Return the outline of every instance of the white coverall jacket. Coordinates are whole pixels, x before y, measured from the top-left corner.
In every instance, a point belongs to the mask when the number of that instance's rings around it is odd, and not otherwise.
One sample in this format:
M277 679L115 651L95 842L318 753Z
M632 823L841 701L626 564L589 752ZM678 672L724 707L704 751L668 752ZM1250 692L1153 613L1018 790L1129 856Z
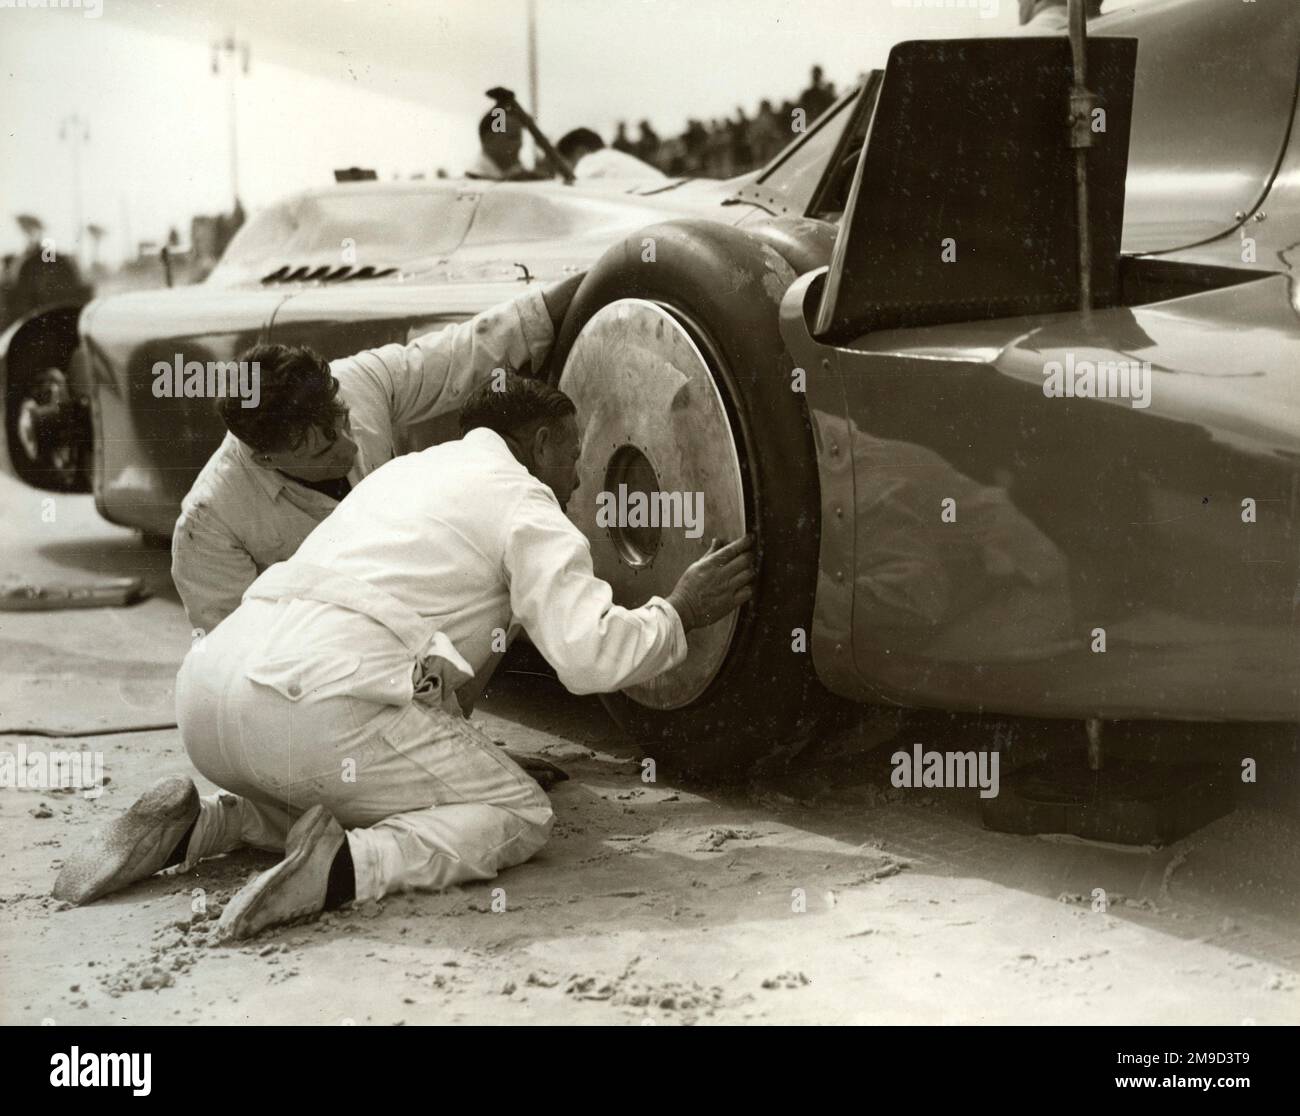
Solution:
M652 678L685 658L686 638L675 609L660 597L635 610L614 605L610 586L594 576L587 540L565 516L552 491L523 468L497 433L479 428L460 440L394 459L364 480L285 562L272 567L251 586L238 610L190 650L177 681L178 718L185 746L197 769L231 794L206 799L188 851L189 862L245 844L279 848L293 818L314 804L323 803L346 828L361 900L408 887L437 888L466 879L485 878L532 855L544 842L552 822L549 802L534 781L460 715L452 690L490 665L512 621L522 625L568 689L581 693L611 691Z
M553 342L553 328L540 289L403 345L395 343L330 362L331 371L340 384L339 399L350 409L351 433L359 448L348 478L353 485L405 449L404 429L458 410L466 397L498 368L538 367ZM251 450L229 433L191 486L174 530L172 574L193 630L210 631L237 607L245 590L264 569L291 556L309 533L337 507L339 502L255 461Z

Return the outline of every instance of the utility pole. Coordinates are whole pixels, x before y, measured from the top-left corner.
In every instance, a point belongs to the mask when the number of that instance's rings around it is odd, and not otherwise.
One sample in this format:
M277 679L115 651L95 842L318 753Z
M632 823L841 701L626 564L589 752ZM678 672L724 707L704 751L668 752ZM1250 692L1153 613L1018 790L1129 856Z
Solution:
M526 0L527 8L527 64L529 99L528 108L535 120L539 117L536 11L536 0Z
M75 227L74 250L77 263L81 263L82 239L84 228L84 208L81 166L81 145L89 139L89 124L76 112L61 118L59 129L59 139L68 141L71 147L72 163L73 204Z
M237 40L232 29L222 40L212 42L212 73L217 76L221 71L221 61L224 55L228 92L229 147L232 211L239 206L237 87L236 57L243 75L248 75L250 64L250 46L247 40Z

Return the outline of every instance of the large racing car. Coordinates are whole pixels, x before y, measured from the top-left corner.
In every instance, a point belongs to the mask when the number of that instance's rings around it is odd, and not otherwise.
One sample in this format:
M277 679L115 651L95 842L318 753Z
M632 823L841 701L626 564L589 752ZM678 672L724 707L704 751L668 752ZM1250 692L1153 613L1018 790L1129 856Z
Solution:
M1291 0L1174 0L1093 21L1086 50L1087 98L1066 37L909 42L759 172L726 182L672 181L651 186L465 182L355 183L309 192L267 209L242 230L208 280L196 287L107 298L21 322L4 339L6 430L13 466L30 484L92 491L105 518L163 536L221 431L209 401L154 397L155 362L229 360L258 339L309 344L331 359L460 320L533 283L588 270L544 374L575 399L584 436L580 489L569 509L621 604L665 593L711 538L756 531L761 571L753 604L693 638L686 663L656 680L605 699L619 722L700 770L735 769L831 705L831 699L1056 718L1293 722L1300 718L1296 611L1300 538L1300 295L1300 135L1295 127L1300 55L1300 11ZM603 517L605 492L664 515ZM704 530L690 531L668 513L700 498ZM428 429L408 449L451 433Z

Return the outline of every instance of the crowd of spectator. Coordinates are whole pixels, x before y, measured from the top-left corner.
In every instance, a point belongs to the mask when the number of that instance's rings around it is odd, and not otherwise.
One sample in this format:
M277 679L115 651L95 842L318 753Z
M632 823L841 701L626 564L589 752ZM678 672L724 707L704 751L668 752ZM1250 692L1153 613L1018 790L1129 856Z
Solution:
M620 122L611 147L653 165L671 177L688 176L727 178L762 166L827 109L838 96L834 84L826 80L820 66L812 66L810 85L797 98L777 103L764 98L751 116L738 106L733 117L689 120L682 134L662 139L648 120L640 121L635 139L629 134L627 122Z

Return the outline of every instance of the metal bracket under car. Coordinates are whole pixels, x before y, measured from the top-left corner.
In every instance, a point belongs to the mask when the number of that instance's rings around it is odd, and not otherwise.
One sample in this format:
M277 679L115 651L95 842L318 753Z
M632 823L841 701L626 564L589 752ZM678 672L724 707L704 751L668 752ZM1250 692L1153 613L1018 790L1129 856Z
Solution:
M1213 764L1175 764L1124 760L1095 771L1082 764L1041 763L1003 777L998 797L980 800L984 828L1019 835L1064 834L1089 840L1137 846L1165 846L1233 811L1232 770Z

